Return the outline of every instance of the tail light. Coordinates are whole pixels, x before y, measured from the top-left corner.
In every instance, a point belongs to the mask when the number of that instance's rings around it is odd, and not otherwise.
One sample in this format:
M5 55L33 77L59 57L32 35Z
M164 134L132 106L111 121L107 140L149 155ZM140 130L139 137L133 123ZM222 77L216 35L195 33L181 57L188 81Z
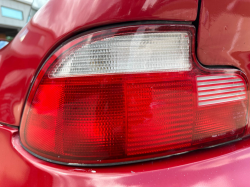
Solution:
M105 164L124 163L161 157L229 141L242 136L246 128L247 110L247 84L240 71L232 69L222 70L210 70L200 67L194 58L193 45L194 28L190 26L152 25L142 25L109 29L83 35L68 42L54 53L44 65L37 76L29 94L22 121L20 134L22 143L25 148L36 155L58 163L79 164Z

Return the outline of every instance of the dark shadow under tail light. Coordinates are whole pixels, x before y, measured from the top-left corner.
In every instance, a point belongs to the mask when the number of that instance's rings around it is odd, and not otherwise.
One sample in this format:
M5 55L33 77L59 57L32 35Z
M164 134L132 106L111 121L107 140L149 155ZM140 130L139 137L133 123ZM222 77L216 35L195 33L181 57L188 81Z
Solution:
M23 115L20 134L23 146L32 153L43 158L59 163L72 164L85 164L104 165L131 162L161 157L221 143L241 137L244 133L247 123L247 84L242 73L235 69L215 70L205 69L198 64L194 56L194 27L186 25L139 25L133 26L107 29L83 35L66 43L51 56L44 65L37 76L29 94Z

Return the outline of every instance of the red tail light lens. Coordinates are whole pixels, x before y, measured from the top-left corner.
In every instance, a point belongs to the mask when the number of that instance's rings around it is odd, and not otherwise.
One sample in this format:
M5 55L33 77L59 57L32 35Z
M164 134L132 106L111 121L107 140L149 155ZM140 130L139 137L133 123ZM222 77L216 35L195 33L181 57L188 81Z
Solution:
M22 145L36 155L56 162L72 164L107 164L122 163L160 157L195 149L232 140L243 135L246 128L247 110L247 93L246 82L238 70L224 70L210 71L201 67L196 63L192 49L194 30L192 26L142 25L110 29L87 34L69 42L51 56L39 73L30 92L25 108L20 131Z

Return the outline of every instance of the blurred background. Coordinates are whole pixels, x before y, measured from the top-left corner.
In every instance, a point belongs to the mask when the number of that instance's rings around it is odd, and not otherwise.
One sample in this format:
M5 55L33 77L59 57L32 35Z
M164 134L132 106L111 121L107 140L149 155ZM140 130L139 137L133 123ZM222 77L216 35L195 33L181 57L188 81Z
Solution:
M0 39L2 40L11 41L15 36L27 23L43 5L47 3L50 0L0 0Z

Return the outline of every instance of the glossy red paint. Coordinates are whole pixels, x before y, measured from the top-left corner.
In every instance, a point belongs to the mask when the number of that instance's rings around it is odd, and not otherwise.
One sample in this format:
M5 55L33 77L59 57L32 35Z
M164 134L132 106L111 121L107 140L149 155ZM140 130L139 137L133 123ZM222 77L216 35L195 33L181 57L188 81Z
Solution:
M221 1L211 0L202 0L200 16L199 28L198 33L198 47L197 49L198 57L202 64L209 65L230 65L238 67L249 75L250 75L249 69L248 65L250 60L250 35L249 31L250 19L250 13L249 9L250 5L250 2L245 0L225 0Z
M104 167L73 167L53 164L34 157L22 148L19 141L18 130L8 127L1 126L0 129L0 150L5 150L0 152L1 167L0 168L0 186L9 187L35 187L49 187L68 186L72 187L85 186L93 187L98 186L136 186L140 187L151 186L167 186L169 183L172 186L249 186L250 182L247 178L250 171L249 165L250 159L250 139L248 139L211 149L199 150L185 154L154 161L120 166Z
M0 51L0 68L1 72L0 77L0 122L18 126L20 122L20 119L26 95L33 77L41 64L59 44L77 33L99 26L132 21L155 20L180 21L195 21L197 13L198 0L170 0L168 1L162 0L95 0L97 1L90 0L51 0L46 6L39 10L30 22L23 28L12 42L6 47Z
M250 5L250 1L244 0L224 0L220 1L214 0L202 0L201 6L199 26L198 33L198 41L197 52L198 58L202 64L207 65L227 65L234 66L240 69L247 75L248 79L250 78L250 34L249 30L250 20L250 13L249 9ZM247 133L250 134L250 128Z

